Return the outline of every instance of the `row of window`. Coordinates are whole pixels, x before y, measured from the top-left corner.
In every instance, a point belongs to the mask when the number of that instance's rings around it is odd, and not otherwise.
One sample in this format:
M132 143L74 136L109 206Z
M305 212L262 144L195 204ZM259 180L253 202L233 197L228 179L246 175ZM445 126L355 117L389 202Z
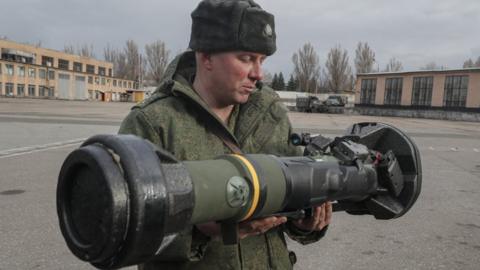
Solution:
M26 86L25 84L17 84L16 93L16 95L15 95L14 90L14 84L12 83L5 83L5 87L3 90L3 86L1 82L0 83L0 95L10 96L22 96L43 97L53 97L54 95L54 87L50 87L44 86L42 85L38 86L38 93L37 91L37 87L36 85L32 85L30 84Z
M73 68L72 70L76 72L84 72L92 74L95 74L95 65L85 64L85 70L84 68L84 64L79 62L73 62ZM70 61L65 59L60 59L59 57L57 67L64 70L69 70L69 67ZM53 57L46 56L42 56L42 65L46 66L53 67L54 59ZM97 74L101 76L107 76L106 69L107 68L98 66L98 70ZM111 77L113 76L111 67L108 70L108 76Z
M114 79L112 82L113 87L115 87L132 88L132 82L130 81L123 81ZM95 77L95 84L97 85L101 84L102 85L110 84L110 79L107 79L103 77L99 78L100 77ZM94 83L94 79L93 76L88 76L88 82L89 84L93 84Z
M4 83L0 82L0 96L30 96L34 97L39 96L54 96L54 87L48 87L41 85L37 87L37 85L29 84L24 84ZM59 78L66 79L70 79L70 76L67 74L59 74ZM85 81L85 77L79 76L75 76L75 81ZM14 90L14 89L16 89L16 94ZM36 91L38 87L38 92ZM93 91L92 89L88 91ZM97 92L101 92L97 90Z
M5 64L5 69L2 68L2 64L0 62L0 74L5 73L6 75L13 76L15 75L19 77L24 77L28 76L30 78L36 78L37 69L35 68L30 67L27 69L23 66L17 66L17 67L16 71L13 64ZM41 79L46 79L47 75L47 71L44 69L38 69L38 77ZM48 79L53 80L55 79L55 71L49 69L48 74Z
M465 107L466 103L468 88L468 76L446 76L444 88L444 93L443 106L448 107ZM433 76L428 76L426 77L414 77L413 80L411 105L418 106L431 106L433 85ZM385 82L385 86L384 105L400 105L401 101L403 84L403 78L387 78ZM375 79L363 79L361 85L360 104L375 104L375 100L377 80Z
M17 66L17 69L15 71L15 66L12 64L5 64L5 70L3 71L1 62L0 64L0 74L4 73L10 76L18 75L16 76L20 77L24 77L28 76L30 78L36 78L37 74L37 69L32 67L25 68L25 66ZM117 87L130 88L133 86L131 81L125 81L113 79L112 81L113 87ZM105 77L95 77L95 84L100 85L105 85L110 84L110 79L106 79ZM38 72L38 77L41 79L46 79L47 74L45 69L40 69L39 67ZM55 70L48 70L48 80L55 80ZM94 76L88 76L88 84L94 84Z

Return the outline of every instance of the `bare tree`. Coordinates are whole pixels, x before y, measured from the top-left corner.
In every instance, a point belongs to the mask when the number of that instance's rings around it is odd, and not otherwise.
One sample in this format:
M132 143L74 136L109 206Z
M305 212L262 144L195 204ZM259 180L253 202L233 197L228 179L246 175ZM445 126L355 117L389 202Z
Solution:
M403 70L403 66L401 62L394 57L390 59L384 70L384 72L398 72Z
M263 73L263 77L262 81L267 84L270 85L273 81L273 76L269 71L264 68L262 69Z
M148 78L154 81L156 85L160 84L165 71L167 65L169 61L169 57L170 51L166 47L164 42L159 40L145 46L146 59L147 67L147 74Z
M70 54L75 54L75 48L74 46L70 44L71 45L66 45L65 43L64 48L64 52Z
M351 90L352 82L352 71L349 62L348 52L342 49L340 45L338 45L330 50L326 63L326 77L328 84L328 86L332 91Z
M375 58L375 54L371 48L369 46L367 42L363 43L359 42L356 49L355 54L355 66L356 72L357 74L362 73L370 73L374 71Z
M480 56L479 56L476 61L475 64L476 67L480 67Z
M109 44L107 44L107 46L104 50L104 59L105 61L113 63L113 72L114 76L121 78L126 78L127 71L126 70L126 58L125 53L119 50L114 48Z
M295 76L298 80L298 90L306 92L316 92L317 90L318 80L320 76L319 58L314 48L310 43L305 43L302 48L298 50L298 52L293 54L292 59L294 66L294 72Z
M430 62L424 66L419 69L424 70L444 70L448 68L445 66L441 66L437 65L433 60L432 62Z
M127 58L125 53L119 51L116 56L114 63L114 68L116 76L122 78L126 79L127 77Z
M127 40L124 48L125 60L126 67L125 68L125 78L131 80L140 81L143 77L143 73L144 69L142 65L143 65L143 61L142 56L139 51L137 44L132 40Z
M463 65L463 68L471 68L475 67L475 64L471 58L467 60L466 60Z
M78 53L79 55L84 57L95 58L94 49L92 44L88 45L89 44L84 44L78 49Z

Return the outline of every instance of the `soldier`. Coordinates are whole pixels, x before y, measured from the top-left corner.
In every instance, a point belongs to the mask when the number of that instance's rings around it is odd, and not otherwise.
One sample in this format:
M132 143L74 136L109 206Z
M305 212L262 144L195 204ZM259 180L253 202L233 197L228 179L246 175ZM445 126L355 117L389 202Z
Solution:
M289 143L291 128L285 109L274 91L261 83L263 76L261 66L266 58L276 51L276 40L274 17L251 0L203 0L192 13L192 32L188 51L176 57L167 69L163 81L151 97L134 107L122 124L119 133L134 134L149 140L182 160L212 159L220 155L231 153L263 153L285 156L300 155L299 149ZM268 217L238 224L240 242L236 245L224 245L220 237L220 228L216 223L199 224L180 234L172 244L163 252L158 260L144 264L139 269L164 269L291 269L296 260L295 254L287 250L284 233L288 234L292 239L304 244L315 242L323 236L330 221L332 210L330 202L315 208L313 217L291 222L284 217Z

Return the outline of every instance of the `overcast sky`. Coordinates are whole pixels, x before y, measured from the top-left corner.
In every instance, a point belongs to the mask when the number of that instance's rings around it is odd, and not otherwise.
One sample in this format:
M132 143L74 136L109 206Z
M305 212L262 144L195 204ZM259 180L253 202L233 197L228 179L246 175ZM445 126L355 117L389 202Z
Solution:
M368 42L376 54L377 63L382 70L390 58L394 57L402 62L405 70L415 70L431 62L451 68L461 68L464 61L469 58L476 58L480 56L480 0L406 0L402 1L378 0L257 0L262 7L275 15L277 35L277 52L267 60L265 67L270 73L282 71L287 77L293 68L291 57L304 43L309 42L313 44L320 58L320 62L324 65L329 49L338 44L348 50L352 65L356 44L360 41ZM142 48L145 44L158 40L163 40L174 55L187 48L191 23L190 14L199 1L195 0L77 0L0 0L1 13L0 20L0 35L19 42L41 42L43 47L62 50L65 44L93 44L97 58L103 58L103 48L110 44L121 49L127 39L134 39Z

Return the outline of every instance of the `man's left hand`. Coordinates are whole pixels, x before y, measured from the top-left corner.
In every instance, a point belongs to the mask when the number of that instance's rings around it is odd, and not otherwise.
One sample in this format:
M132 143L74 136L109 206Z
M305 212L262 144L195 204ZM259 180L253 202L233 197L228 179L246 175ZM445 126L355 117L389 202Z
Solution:
M305 231L319 231L323 229L330 224L332 215L332 202L326 202L319 206L313 208L313 213L312 217L301 219L302 220L293 221L293 224L298 228Z

